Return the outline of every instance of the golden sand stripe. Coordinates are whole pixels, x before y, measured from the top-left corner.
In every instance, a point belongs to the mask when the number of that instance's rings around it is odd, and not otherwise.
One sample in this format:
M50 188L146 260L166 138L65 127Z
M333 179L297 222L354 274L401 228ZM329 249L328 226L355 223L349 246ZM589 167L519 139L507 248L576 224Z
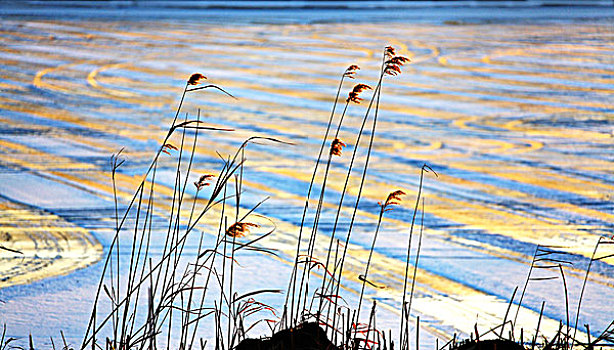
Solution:
M556 175L562 180L569 181L573 183L578 184L586 185L586 182L578 181L568 177L563 177ZM558 181L554 183L549 183L549 187L555 189L561 189ZM598 194L590 190L588 193L589 196L596 196L600 199L601 194ZM613 189L609 186L596 184L602 188L610 191ZM507 149L512 148L511 144L507 144L503 143L504 147L503 149ZM587 191L582 191L578 192L578 190L575 192L583 195L587 195ZM512 179L517 179L516 175L509 175L506 177L512 176ZM504 178L507 173L500 173L495 174L499 176L504 174ZM595 184L591 182L589 185L594 186ZM535 183L534 181L527 183ZM513 173L513 170L509 173ZM567 187L566 185L566 189L568 189Z
M94 79L95 75L101 71L98 69L90 73L88 79L91 85L98 86ZM531 97L531 99L543 101L555 102L555 99L551 99ZM432 86L429 86L413 84L413 86L424 88L432 88ZM593 106L597 106L591 103L587 103L580 101L580 105ZM493 103L498 104L502 103L502 101L486 101L489 103ZM448 98L454 98L458 99L460 97L451 94ZM496 96L504 96L501 94L495 94L491 93L491 95ZM465 98L466 101L471 101L472 99ZM539 104L539 108L542 109L545 107L540 105ZM517 104L510 103L510 106ZM438 96L442 94L437 94L434 96ZM254 69L250 70L254 73ZM560 112L560 108L556 110ZM222 54L222 51L217 52ZM210 50L206 52L211 53ZM245 72L247 70L240 70ZM116 64L112 64L111 67ZM117 92L121 94L121 91ZM122 64L123 66L127 64ZM411 84L408 85L411 86Z
M601 199L606 194L614 191L614 186L594 181L588 181L535 168L522 165L513 165L500 161L475 161L471 162L463 161L446 161L438 160L439 155L435 158L435 162L441 162L449 167L489 174L490 175L523 183L536 185L556 190L573 193L590 198L594 198ZM482 145L492 153L501 150L505 150L514 149L515 153L537 150L541 147L541 143L533 141L529 141L529 147L519 147L511 143L504 141L494 141L486 139L473 139L464 139L471 144L472 148ZM259 121L259 125L282 131L292 128L290 125L286 127L281 128L278 123L268 123ZM607 167L611 165L608 161L591 160L591 162L595 162ZM453 145L457 142L453 139L447 139L446 144ZM383 137L378 137L379 142L386 142L385 133ZM498 145L498 149L492 149L493 142ZM412 145L406 144L404 148L411 149ZM387 128L388 125L381 124L380 127ZM458 146L463 148L469 144ZM523 176L518 176L519 172Z
M61 109L56 109L49 107L42 108L35 105L21 104L16 100L0 98L0 108L7 110L31 115L42 118L67 122L93 130L124 136L139 140L147 140L147 138L141 136L148 127L134 123L129 123L122 121L114 121L110 123L104 120L98 120L90 118L86 119L69 111Z
M556 232L560 227L565 226L562 222L545 223L541 220L532 221L523 216L519 216L462 201L455 201L448 198L445 199L433 196L432 199L441 204L433 214L453 221L462 222L467 225L474 226L486 231L504 235L510 235L510 231L515 231L517 227L526 226L528 220L533 228L538 227L538 231L546 233ZM55 175L107 193L111 193L111 186L108 173L89 171L87 180L74 175L64 174L57 171L50 171ZM27 154L31 154L37 159L50 159L50 155L21 145L6 141L0 141L0 145ZM58 164L65 164L66 169L93 169L92 164L72 163L70 159L61 157L54 157L52 163ZM141 177L131 177L121 174L117 174L117 179L121 187L134 188L141 182ZM288 176L292 176L303 181L308 181L306 173L298 177L296 172L278 168L272 169L261 166L257 166L260 170L280 173ZM37 169L46 169L45 165L32 163L26 160L6 156L5 161L14 162L19 165ZM466 208L471 207L474 214L491 213L487 220L483 220L459 211L458 208ZM600 218L607 217L605 213L600 216L598 212L591 210L584 210L583 212ZM159 191L169 197L173 194L172 190L159 187ZM382 194L378 189L369 196L369 192L365 193L371 200L378 200L374 194ZM376 188L388 186L380 183L371 182ZM573 231L580 237L586 236L583 231ZM582 255L590 256L590 248L586 248ZM205 153L209 156L216 156L212 149ZM529 242L537 244L533 235L528 235L534 239ZM589 239L586 243L592 246L593 242ZM570 205L558 204L570 208L575 208ZM342 176L333 172L330 176ZM120 194L129 198L129 193ZM483 183L476 186L484 187ZM551 206L555 203L545 203ZM496 218L506 218L503 221ZM202 152L202 145L198 151ZM511 180L515 177L511 175ZM554 235L551 239L558 236Z
M439 63L450 68L474 72L513 75L535 77L540 77L562 79L584 82L587 78L593 83L606 84L610 84L614 83L614 79L601 77L601 75L607 73L598 71L590 72L586 72L583 70L577 73L571 73L567 71L561 71L556 73L532 71L527 71L520 67L517 69L513 69L513 67L505 66L505 68L498 68L475 66L466 66L458 64L451 64L450 60L457 62L471 62L482 61L483 63L492 64L486 56L481 58L470 58L455 56L438 57ZM585 73L596 75L589 77L582 75Z
M508 144L504 147L504 149L509 148L511 148L514 147ZM250 87L246 87L249 88L253 86L248 86ZM588 192L591 193L593 192ZM568 179L567 177L566 179Z
M507 235L517 227L522 227L527 224L528 218L481 206L466 202L452 200L448 198L444 199L434 196L430 196L436 203L440 203L433 214L453 221L462 222L467 225L472 225L484 231ZM108 173L92 171L88 171L88 178L84 179L76 175L71 175L56 171L50 171L53 175L63 178L71 182L79 183L84 186L108 193L112 191ZM47 159L48 155L25 146L5 141L0 141L0 145L25 153L34 154L40 159ZM549 233L555 232L563 223L557 222L547 223L537 219L530 223L533 228L538 227L540 232ZM135 188L142 180L138 177L132 177L117 173L117 180L121 188ZM277 168L271 169L259 166L259 170L279 173L297 178L303 181L308 181L307 174L298 175L295 171ZM373 200L378 200L377 196L383 192L378 188L384 188L389 186L378 182L371 182L375 190L366 189L365 196ZM26 160L8 158L7 161L13 161L22 166L40 169L44 169L43 165L30 163ZM473 212L482 214L487 213L492 214L485 220L468 215L458 209L471 207ZM168 197L173 196L173 191L162 186L157 186L158 192ZM89 164L74 163L69 167L72 169L94 168ZM71 164L70 159L58 157L56 161L65 164ZM120 196L130 199L130 193L120 191ZM332 180L329 184L335 189L340 190ZM573 232L580 237L587 236L582 232ZM338 177L341 175L333 172L331 178ZM213 151L209 151L209 156L213 156ZM590 254L588 249L583 255ZM496 218L505 218L504 222ZM536 243L534 239L529 242ZM549 238L558 237L554 235Z

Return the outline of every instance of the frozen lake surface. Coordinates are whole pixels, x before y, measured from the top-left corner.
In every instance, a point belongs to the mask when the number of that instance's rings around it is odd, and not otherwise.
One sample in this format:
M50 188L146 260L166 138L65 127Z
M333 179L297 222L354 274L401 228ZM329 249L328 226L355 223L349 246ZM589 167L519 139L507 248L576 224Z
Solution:
M399 313L407 238L422 164L428 163L440 176L424 178L425 230L413 316L421 316L423 346L433 346L436 337L445 343L456 332L467 338L476 322L484 331L500 322L516 285L522 288L537 244L560 246L574 265L565 268L573 323L584 272L599 236L611 237L614 226L614 37L612 7L435 7L387 6L371 9L239 9L123 6L102 8L47 6L34 3L30 6L0 4L0 193L3 211L0 233L21 234L33 242L42 239L28 232L90 233L93 238L67 244L97 255L95 239L108 251L115 225L109 157L123 147L126 160L117 177L121 207L129 202L172 120L186 78L198 71L239 99L211 92L188 95L183 111L195 116L199 108L207 124L236 130L202 134L192 167L198 172L217 172L222 164L216 153L230 155L245 138L255 135L284 139L296 145L249 145L242 208L247 210L267 196L272 197L257 210L277 225L277 231L262 244L279 250L279 258L253 253L240 255L236 290L248 291L259 288L285 289L290 274L296 237L308 184L341 74L352 63L362 67L355 80L344 84L342 96L358 81L375 86L382 49L389 44L412 60L401 75L384 81L377 133L350 249L351 261L344 283L347 302L356 303L361 284L357 279L368 254L381 200L398 188L409 194L399 208L386 213L369 276L387 289L366 291L380 306L379 326L395 328ZM24 338L31 332L37 344L44 344L62 330L71 344L78 346L85 331L102 265L76 255L31 258L31 272L45 268L37 259L86 261L48 271L52 276L13 283L2 268L19 259L9 251L0 251L0 323L7 325L7 334ZM595 336L613 321L614 258L596 261L584 295L579 325L589 324ZM366 104L350 106L340 138L348 144L343 157L333 162L319 230L323 242L330 235L346 169ZM530 283L520 314L522 326L534 329L542 301L546 301L542 328L555 331L566 317L561 279ZM163 156L158 175L160 190L173 192L174 178L173 155ZM343 213L351 213L358 183L351 183ZM152 230L162 238L166 233L165 217L156 217ZM187 242L186 255L196 254L197 238ZM265 300L277 308L283 306L283 295ZM162 252L164 239L155 240L151 252ZM126 253L133 242L126 236L119 248ZM613 244L601 249L602 256L614 253ZM203 227L208 244L216 237ZM341 227L348 226L349 215L341 217ZM45 225L30 224L48 215Z

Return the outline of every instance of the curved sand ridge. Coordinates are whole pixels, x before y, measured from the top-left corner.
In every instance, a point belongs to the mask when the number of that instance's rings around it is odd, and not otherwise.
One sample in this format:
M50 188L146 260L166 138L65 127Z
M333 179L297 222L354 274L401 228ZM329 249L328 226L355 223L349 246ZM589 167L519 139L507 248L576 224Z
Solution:
M48 277L66 274L94 263L100 259L103 251L100 243L86 230L70 223L55 215L7 201L0 201L0 288L13 285L29 283L36 280Z

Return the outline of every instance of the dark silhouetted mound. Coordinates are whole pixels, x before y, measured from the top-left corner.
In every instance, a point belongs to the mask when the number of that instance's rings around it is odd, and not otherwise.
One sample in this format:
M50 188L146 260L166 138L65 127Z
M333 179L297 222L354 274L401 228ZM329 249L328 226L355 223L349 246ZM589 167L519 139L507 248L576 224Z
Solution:
M234 350L283 350L287 349L298 350L339 350L327 337L325 331L315 323L306 323L300 325L295 328L280 331L276 333L269 339L244 339Z
M453 348L453 350L526 350L522 346L515 342L509 340L503 339L497 339L493 340L472 341L466 342Z

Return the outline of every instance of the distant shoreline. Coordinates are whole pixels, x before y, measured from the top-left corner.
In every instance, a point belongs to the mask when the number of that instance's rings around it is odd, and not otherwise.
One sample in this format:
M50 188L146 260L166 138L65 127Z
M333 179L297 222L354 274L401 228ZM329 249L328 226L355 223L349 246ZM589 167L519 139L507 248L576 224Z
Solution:
M515 1L312 1L156 1L149 2L133 1L27 1L15 3L0 0L0 14L4 19L19 18L77 20L93 19L138 20L150 20L173 19L183 21L192 21L231 24L305 24L328 23L385 22L439 23L449 21L456 21L460 23L524 23L536 21L574 22L590 20L596 21L611 20L614 16L614 3L609 0L600 0L576 2L565 0L519 0Z
M254 1L244 0L227 1L219 0L91 0L87 1L81 0L66 0L54 1L27 0L19 2L18 6L39 7L65 7L69 6L89 8L106 8L110 7L121 8L137 7L142 8L178 8L201 9L215 9L219 8L234 9L326 9L355 8L359 9L396 8L447 7L508 7L512 8L527 7L555 7L559 6L588 7L593 6L610 7L614 6L614 1L610 0L477 0L374 0L367 1L363 0L344 1L336 0L287 1L273 0L258 0ZM0 4L6 3L10 4L15 2L4 0L0 0Z

